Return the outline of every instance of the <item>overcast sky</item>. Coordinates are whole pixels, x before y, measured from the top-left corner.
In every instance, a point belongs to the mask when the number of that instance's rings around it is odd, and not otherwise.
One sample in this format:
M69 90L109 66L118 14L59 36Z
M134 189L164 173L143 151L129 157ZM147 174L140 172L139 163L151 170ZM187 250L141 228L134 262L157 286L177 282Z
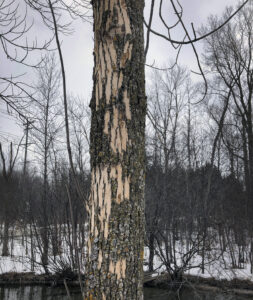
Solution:
M88 103L91 93L92 88L93 48L93 38L92 25L88 23L84 23L76 20L73 24L75 31L71 36L61 36L62 44L62 49L65 63L67 78L67 84L68 92L81 96ZM239 2L235 0L180 0L184 9L184 13L183 17L188 28L193 21L196 29L200 27L202 24L206 24L207 17L211 14L221 15L225 7L232 5L234 6ZM147 59L147 63L151 64L155 61L155 66L161 66L167 63L169 60L174 58L174 52L167 42L155 36L151 36L149 52ZM0 105L0 140L9 133L10 137L21 136L23 131L15 125L15 121L10 117L3 114L4 106ZM14 75L26 72L28 80L33 80L34 76L34 72L17 65L1 59L0 66L0 76L7 75ZM185 46L180 57L180 63L188 66L189 68L197 71L196 62L190 46ZM38 17L30 16L29 19L34 18L34 26L30 34L31 38L34 36L38 36L43 39L47 39L48 33ZM170 12L171 8L165 4L170 1L164 1L164 18L169 24L173 24L173 16ZM163 30L157 16L155 17L153 27L158 31ZM176 40L181 38L180 30L176 30L173 37ZM146 1L145 15L147 15L149 10L149 1ZM201 45L198 50L201 52ZM0 55L4 54L0 51ZM157 15L157 10L154 14ZM147 67L147 73L149 72Z

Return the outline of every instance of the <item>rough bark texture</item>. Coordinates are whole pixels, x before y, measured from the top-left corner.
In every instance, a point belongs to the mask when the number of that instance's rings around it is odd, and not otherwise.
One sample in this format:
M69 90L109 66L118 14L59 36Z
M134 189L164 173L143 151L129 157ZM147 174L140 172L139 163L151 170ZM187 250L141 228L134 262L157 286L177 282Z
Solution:
M93 0L95 45L94 54L95 63L93 76L94 86L91 104L92 115L90 152L91 156L91 193L88 206L89 218L88 259L86 269L87 278L86 283L86 299L142 299L143 262L144 210L144 196L145 126L146 104L144 70L143 10L144 6L144 0Z

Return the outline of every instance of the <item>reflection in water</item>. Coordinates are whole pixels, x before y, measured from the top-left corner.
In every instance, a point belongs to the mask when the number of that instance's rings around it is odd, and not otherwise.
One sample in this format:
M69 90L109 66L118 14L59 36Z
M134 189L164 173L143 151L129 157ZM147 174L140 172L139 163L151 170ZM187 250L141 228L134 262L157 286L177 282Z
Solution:
M66 290L62 287L58 287L38 286L22 286L18 288L16 287L0 287L0 300L68 300L66 293ZM80 289L76 288L71 290L71 294L72 300L81 300L82 298L80 294Z
M33 286L23 286L19 287L0 287L0 300L68 300L64 287ZM176 293L154 288L144 288L144 299L147 300L237 300L250 299L222 293L215 293L205 292L184 290L179 294ZM79 288L71 288L71 296L72 300L82 300Z

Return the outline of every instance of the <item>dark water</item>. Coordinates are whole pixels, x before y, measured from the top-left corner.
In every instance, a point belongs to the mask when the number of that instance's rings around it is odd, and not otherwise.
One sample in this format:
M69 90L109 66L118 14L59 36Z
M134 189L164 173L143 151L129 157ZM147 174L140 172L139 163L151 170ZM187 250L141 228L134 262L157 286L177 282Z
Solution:
M62 287L33 286L26 286L24 287L0 287L0 300L68 300L65 289ZM193 291L185 290L179 294L170 292L164 290L153 288L144 288L144 299L147 300L155 299L160 300L197 300L236 300L251 299L249 298L244 298L232 295L225 294L221 293L216 294L208 292ZM71 289L71 296L72 300L82 300L79 288L74 288L76 289Z

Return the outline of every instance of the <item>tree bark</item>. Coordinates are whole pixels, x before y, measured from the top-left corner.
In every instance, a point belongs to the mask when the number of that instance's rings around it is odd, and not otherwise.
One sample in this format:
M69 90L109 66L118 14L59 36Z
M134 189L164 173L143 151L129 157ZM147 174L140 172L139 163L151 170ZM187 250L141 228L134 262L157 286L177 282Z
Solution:
M94 88L90 106L92 111L90 152L91 158L91 193L87 208L89 215L89 232L87 252L86 281L86 299L139 299L143 299L143 291L144 219L144 179L145 157L145 125L146 105L144 65L143 12L144 0L94 0L93 4L95 41L94 56L95 63L93 76Z

